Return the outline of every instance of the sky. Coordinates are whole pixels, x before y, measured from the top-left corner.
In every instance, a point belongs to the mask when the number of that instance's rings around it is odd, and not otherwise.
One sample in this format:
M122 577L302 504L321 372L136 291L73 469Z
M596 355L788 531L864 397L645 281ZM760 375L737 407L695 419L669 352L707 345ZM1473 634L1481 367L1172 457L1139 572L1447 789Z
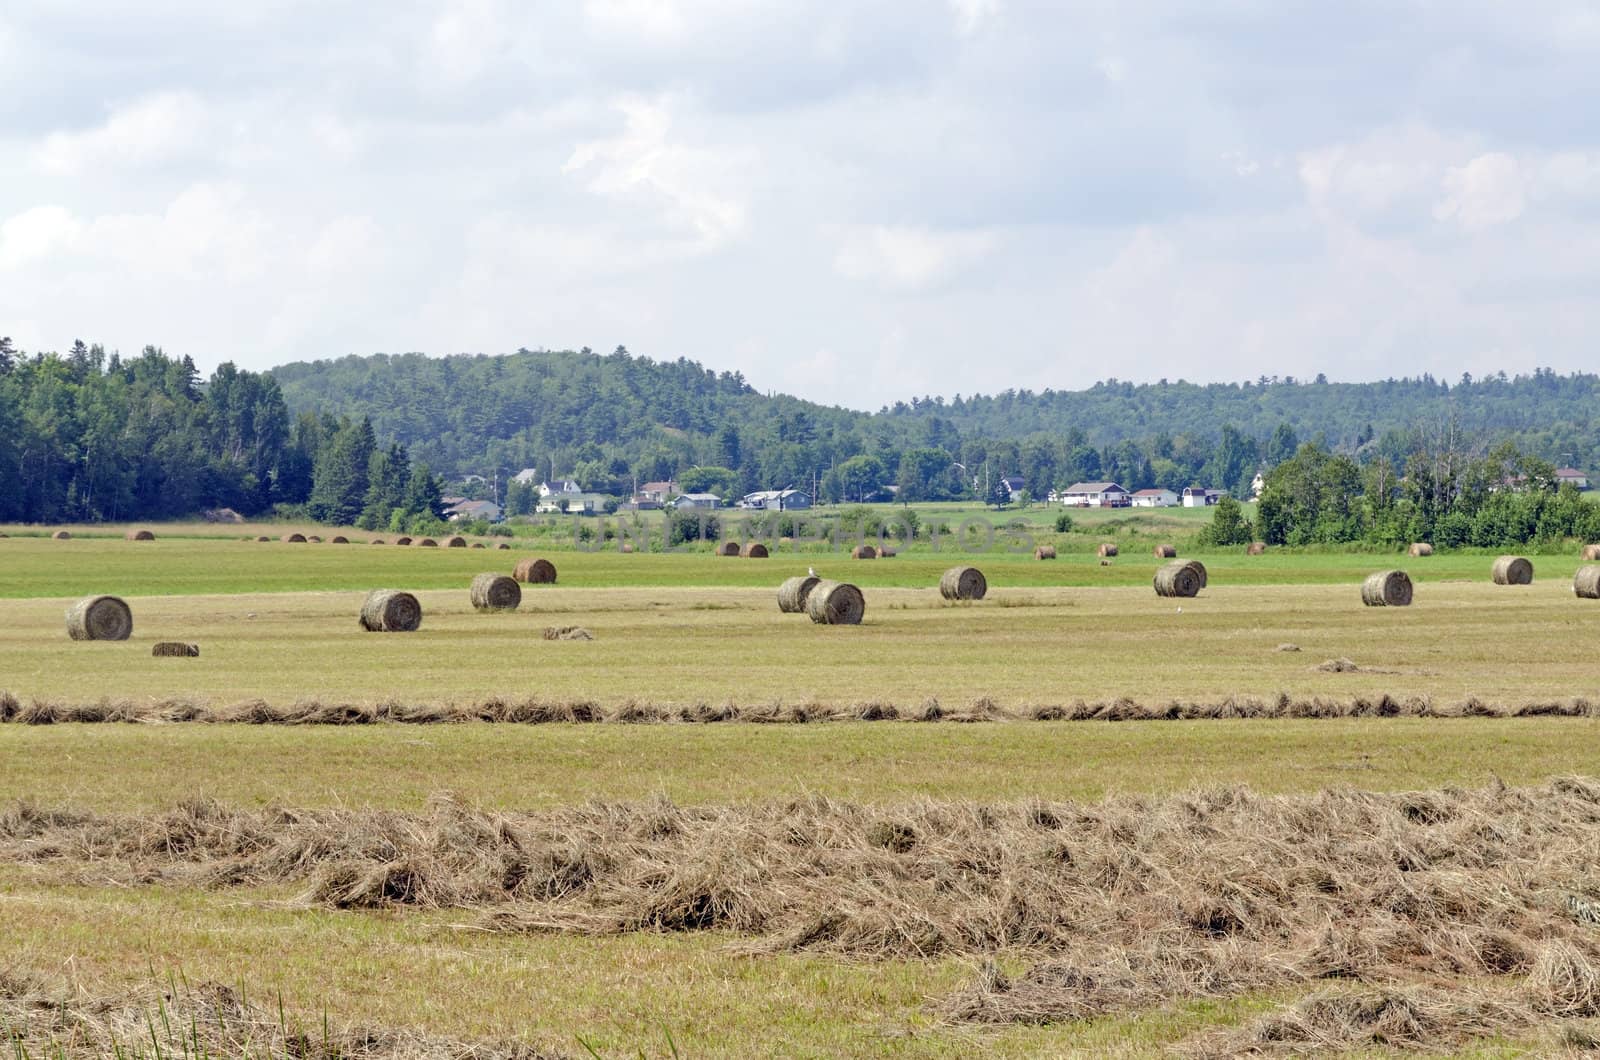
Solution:
M246 368L372 352L481 353L588 346L741 371L755 387L863 409L918 395L1081 388L1101 379L1227 381L1275 374L1343 380L1595 368L1600 264L1600 7L1583 0L1514 5L1480 0L1146 0L569 0L352 1L346 0L7 0L0 8L0 331L26 350L65 349L76 338L133 353L149 342L208 368L228 359Z

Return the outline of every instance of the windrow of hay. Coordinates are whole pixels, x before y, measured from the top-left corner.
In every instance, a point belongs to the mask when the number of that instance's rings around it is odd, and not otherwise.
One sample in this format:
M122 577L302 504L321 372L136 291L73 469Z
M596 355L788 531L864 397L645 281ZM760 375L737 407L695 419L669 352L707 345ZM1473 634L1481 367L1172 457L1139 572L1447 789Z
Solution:
M11 971L0 976L0 1030L7 1056L28 1057L210 1058L241 1057L370 1060L553 1060L561 1053L546 1053L521 1042L468 1041L385 1027L344 1027L319 1017L307 1025L286 1016L281 1006L252 1003L234 987L212 982L172 981L111 995L92 995L77 981L68 986L52 986L41 979Z
M747 952L827 952L860 959L1027 953L1034 965L1015 977L988 967L941 1006L955 1020L992 1024L1066 1021L1345 981L1369 991L1406 989L1417 983L1497 988L1511 1022L1600 1017L1600 934L1592 923L1600 898L1592 873L1600 814L1600 781L1563 777L1535 787L1379 793L1342 789L1290 796L1261 796L1241 787L1080 802L854 804L813 794L753 804L678 806L664 799L565 807L540 813L490 813L444 796L419 813L344 809L239 809L197 799L151 815L95 815L18 803L0 815L0 862L158 887L297 887L308 903L338 908L454 908L478 910L491 931L586 934L713 931L746 937ZM1482 1033L1451 1018L1433 1025L1438 1035Z
M742 553L745 558L769 558L769 551L766 545L758 541L748 542L742 549Z
M1118 556L1118 546L1113 543L1102 543L1097 550L1097 555L1101 558L1106 558Z
M1040 545L1035 548L1034 553L1035 560L1053 560L1057 558L1057 548L1053 545Z
M943 599L955 601L982 600L987 594L987 578L978 568L969 566L958 566L946 570L941 577L939 587Z
M1432 556L1434 551L1433 547L1430 543L1422 542L1418 542L1410 545L1408 549L1408 555L1412 557L1427 557Z
M738 542L730 540L726 540L719 543L714 550L714 555L724 557L736 557L740 555L740 547Z
M1523 557L1513 556L1500 556L1493 562L1491 574L1493 583L1499 585L1527 585L1532 583L1534 572L1532 562Z
M469 597L473 607L480 611L504 611L515 610L520 604L522 596L521 586L516 579L494 572L485 572L475 576L470 585Z
M1257 541L1253 541L1248 546L1246 550L1247 555L1254 556L1265 554L1267 550L1267 546L1265 542Z
M855 546L850 553L851 558L861 560L870 560L878 558L878 551L874 546L862 543Z
M1202 587L1202 579L1192 563L1180 560L1176 560L1165 564L1156 570L1153 580L1154 589L1158 596L1188 598L1195 597Z
M1361 590L1362 601L1367 606L1384 606L1393 607L1410 606L1413 596L1413 588L1411 580L1406 572L1398 570L1371 573L1364 581Z
M1221 720L1434 718L1439 719L1509 718L1600 718L1600 703L1583 697L1503 703L1474 699L1438 703L1428 696L1398 696L1382 693L1349 697L1231 696L1220 699L1142 702L1127 698L1026 704L1004 707L985 696L963 707L947 706L932 698L915 705L877 700L833 703L780 701L689 705L635 701L610 708L592 700L552 700L494 696L474 701L323 701L312 698L279 705L257 699L223 704L180 698L145 701L105 698L84 702L43 699L26 700L0 690L0 723L25 724L169 723L320 725L377 724L532 724L573 721L603 723L736 723L775 724L866 721L961 721L1065 723L1190 722ZM558 634L581 627L551 627ZM1298 647L1279 645L1278 651L1298 651ZM1387 672L1377 668L1357 667L1364 672Z
M155 540L155 535L150 531L146 529L128 530L124 536L126 541L134 541L138 542Z
M547 559L531 557L518 561L513 570L513 577L519 582L534 584L554 584L557 579L557 571L553 563Z
M179 657L188 658L199 657L200 653L199 645L182 642L158 642L153 646L151 654L154 657Z
M777 594L779 610L784 613L805 613L807 597L813 588L822 580L814 576L796 576L786 580L779 586Z
M823 580L812 587L806 598L806 612L814 623L829 625L859 625L864 617L865 601L860 589L852 584Z
M409 592L379 589L369 593L360 609L359 622L362 629L375 632L411 632L419 629L422 619L422 610L416 597Z
M1176 547L1170 544L1159 544L1154 547L1153 553L1156 559L1172 559L1177 557L1177 551Z
M65 618L68 636L74 641L125 641L132 635L133 616L127 603L119 597L106 595L92 595L80 599L67 609Z

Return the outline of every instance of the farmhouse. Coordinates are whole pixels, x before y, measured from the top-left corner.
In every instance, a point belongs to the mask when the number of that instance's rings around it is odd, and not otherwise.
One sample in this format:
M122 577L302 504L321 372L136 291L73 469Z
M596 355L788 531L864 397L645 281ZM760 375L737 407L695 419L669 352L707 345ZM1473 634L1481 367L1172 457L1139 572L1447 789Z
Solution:
M1148 488L1135 491L1132 495L1130 504L1134 507L1154 508L1178 506L1180 502L1180 497L1176 492L1165 488Z
M601 494L580 492L576 493L557 492L543 498L536 507L536 513L556 513L564 511L570 514L580 514L591 515L605 511L607 504L613 499Z
M709 493L686 493L678 495L673 503L673 507L680 509L718 509L721 505L721 500L717 495Z
M445 515L448 520L454 522L481 519L492 522L500 521L502 513L501 507L493 502L484 500L462 500L446 508Z
M672 497L679 493L678 483L674 480L654 481L645 483L638 488L637 499L654 501L657 507L663 505Z
M1188 508L1197 508L1215 505L1220 499L1228 494L1228 490L1208 489L1197 487L1189 487L1184 489L1182 496L1182 506Z
M1556 470L1555 474L1558 485L1570 483L1580 490L1586 490L1590 487L1586 473L1572 467L1564 467Z
M583 492L578 483L573 480L560 479L553 482L549 481L540 482L538 486L538 493L541 498L549 498L555 496L577 496Z
M1062 503L1068 507L1127 507L1131 505L1131 494L1115 482L1079 482L1071 485L1061 493Z
M756 491L744 496L739 503L740 508L748 510L795 510L811 508L811 498L805 492L793 489Z
M1026 480L1019 476L1007 476L999 480L1009 502L1017 502L1021 493L1026 489Z

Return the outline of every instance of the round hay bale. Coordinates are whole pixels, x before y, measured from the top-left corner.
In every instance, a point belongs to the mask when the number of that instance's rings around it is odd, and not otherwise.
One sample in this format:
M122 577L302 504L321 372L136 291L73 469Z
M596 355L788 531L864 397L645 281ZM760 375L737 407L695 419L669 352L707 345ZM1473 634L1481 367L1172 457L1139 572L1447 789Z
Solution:
M348 544L350 543L348 538L342 535L337 535L330 539L330 543L337 544Z
M1200 589L1206 588L1208 584L1208 574L1206 569L1200 561L1196 560L1190 560L1185 562L1196 574L1199 580Z
M297 532L291 532L281 536L279 540L284 543L306 543L308 538Z
M525 558L514 566L513 577L520 582L536 584L551 584L557 581L557 571L552 562L542 558Z
M410 546L413 542L413 538L406 536L396 538L395 545L400 546Z
M256 543L264 543L269 542L273 539L266 535L260 535L255 538Z
M811 576L796 576L785 580L778 589L778 604L781 613L805 613L809 594L822 579Z
M942 596L948 600L980 600L985 597L987 590L987 581L982 572L974 567L961 566L948 569L941 577L939 587Z
M499 550L510 550L511 548L510 544L502 542L495 547Z
M143 529L130 530L125 533L125 540L130 541L151 541L155 540L155 535L151 531Z
M322 543L323 539L317 535L308 535L305 540L310 543Z
M1176 547L1170 544L1159 544L1154 547L1153 553L1156 559L1173 559L1177 557L1177 552Z
M1406 572L1399 570L1393 570L1372 573L1366 578L1362 587L1362 600L1366 606L1387 606L1391 607L1408 606L1412 603L1413 591L1412 582Z
M618 549L621 554L633 554L635 550L634 545L630 542L623 542Z
M760 542L748 542L743 548L742 553L745 558L769 558L769 551L766 545Z
M878 557L881 559L894 558L896 555L896 550L888 546L881 546L878 550Z
M523 592L517 580L502 574L489 572L476 575L470 584L470 597L473 607L480 611L507 611L516 609L520 604Z
M422 620L422 610L415 596L407 592L392 590L373 590L367 597L360 610L359 623L363 630L379 632L411 632L419 628Z
M1247 548L1246 554L1252 556L1261 555L1265 553L1267 549L1266 543L1259 541L1252 541Z
M861 560L869 560L878 558L878 551L874 546L865 544L859 544L852 549L851 554L851 558Z
M1192 562L1176 561L1162 565L1155 573L1153 583L1155 592L1160 596L1187 598L1196 596L1202 587L1203 583Z
M1579 568L1574 577L1574 591L1578 597L1592 599L1600 599L1600 565L1587 565Z
M461 536L451 536L446 541L446 547L453 548L466 548L468 543L465 538Z
M1408 555L1412 557L1427 557L1433 555L1433 547L1430 543L1422 542L1418 542L1410 545L1408 551Z
M480 542L473 542L470 547L474 549L485 549L486 545Z
M438 547L438 542L432 538L424 537L414 541L415 547L425 547L434 548Z
M72 536L69 531L59 530L50 535L53 540L70 540Z
M384 545L385 541L382 539L371 539L368 543L371 545Z
M153 646L151 654L154 657L199 657L200 650L198 645L180 642L158 642Z
M1057 548L1053 545L1040 545L1035 548L1034 553L1035 560L1053 560L1057 558Z
M124 600L114 596L103 595L83 597L66 610L67 631L71 639L81 641L101 640L114 641L127 640L131 634L133 625L131 610Z
M1583 549L1581 553L1581 559L1586 562L1595 561L1600 561L1600 544L1588 544Z
M1530 560L1516 556L1500 556L1493 562L1491 575L1493 583L1497 585L1530 585L1533 580L1533 566Z
M860 624L864 615L865 605L864 597L859 588L848 583L825 581L819 581L810 591L806 598L806 612L815 624L844 625Z
M1102 543L1097 550L1097 555L1102 558L1114 557L1118 555L1118 546L1112 543Z
M738 543L730 540L721 542L714 550L714 555L725 557L735 557L740 555L741 550Z

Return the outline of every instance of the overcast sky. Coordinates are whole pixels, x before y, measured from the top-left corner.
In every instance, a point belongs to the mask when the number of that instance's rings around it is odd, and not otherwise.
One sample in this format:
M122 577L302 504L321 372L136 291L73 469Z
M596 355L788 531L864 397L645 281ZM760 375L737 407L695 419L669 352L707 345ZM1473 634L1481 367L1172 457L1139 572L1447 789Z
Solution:
M588 346L742 370L755 386L863 408L915 394L1082 387L1100 378L1229 380L1275 374L1349 379L1596 367L1600 283L1600 8L1584 0L1515 4L1477 0L1045 2L1041 0L638 0L375 2L336 0L5 0L0 7L0 326L25 349L64 348L76 337L132 352L151 342L209 368L413 349L435 354Z

